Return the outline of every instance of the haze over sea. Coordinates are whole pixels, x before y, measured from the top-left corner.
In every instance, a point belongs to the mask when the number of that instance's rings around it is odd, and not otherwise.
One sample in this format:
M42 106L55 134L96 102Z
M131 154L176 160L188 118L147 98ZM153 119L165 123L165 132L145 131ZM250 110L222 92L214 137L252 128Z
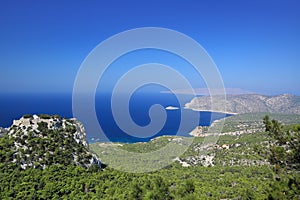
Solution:
M176 135L178 130L182 113L186 114L188 120L198 116L199 116L199 123L196 125L206 126L210 125L213 121L230 115L226 115L221 113L201 112L194 111L182 108L175 110L166 110L167 116L166 122L162 129L158 133L146 138L138 138L127 134L119 127L117 125L112 115L110 101L111 103L111 98L110 94L97 94L96 99L96 111L99 123L109 141L116 142L124 142L128 143L141 142L145 142L160 135ZM70 118L72 117L72 94L23 94L21 95L11 94L0 95L0 127L10 127L14 119L18 119L25 114L39 114L43 113L48 114L58 114L63 117ZM159 104L165 107L170 106L179 107L179 103L174 94L160 94L138 92L131 96L129 107L130 115L135 123L141 126L145 126L150 123L149 112L149 108L154 104ZM101 136L96 131L96 127L86 127L87 138L90 143L102 141ZM194 129L194 126L187 126L184 131L177 134L180 135L189 136L188 133ZM187 102L192 98L188 96L184 96L185 102Z

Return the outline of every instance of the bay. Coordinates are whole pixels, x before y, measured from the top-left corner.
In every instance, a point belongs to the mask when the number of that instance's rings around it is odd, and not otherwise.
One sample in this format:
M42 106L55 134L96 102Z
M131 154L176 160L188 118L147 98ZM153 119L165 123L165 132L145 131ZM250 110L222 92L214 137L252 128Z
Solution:
M88 142L90 143L103 141L132 143L139 142L146 142L156 137L164 135L174 135L189 136L189 134L197 125L208 126L214 121L231 115L220 113L194 111L189 109L184 109L180 104L176 96L172 94L152 93L141 93L137 92L132 95L127 109L129 109L130 115L133 122L142 127L152 124L149 115L149 111L152 105L158 104L165 108L169 106L176 107L180 109L165 110L167 118L166 121L159 131L154 133L149 137L144 137L142 132L137 134L141 137L135 137L123 130L125 128L118 126L111 111L111 94L97 94L95 98L95 108L99 123L104 133L98 133L95 131L97 127L86 127L87 122L83 122L86 129ZM73 117L72 110L72 94L0 94L0 127L9 127L12 123L14 119L18 119L25 114L58 114L63 117L69 118ZM192 98L188 96L181 97L185 103L187 102ZM182 124L181 119L184 115L184 124ZM158 114L152 117L161 117L159 112ZM123 98L121 94L119 101L123 101ZM105 141L103 138L103 134L105 135ZM195 121L198 117L199 119Z

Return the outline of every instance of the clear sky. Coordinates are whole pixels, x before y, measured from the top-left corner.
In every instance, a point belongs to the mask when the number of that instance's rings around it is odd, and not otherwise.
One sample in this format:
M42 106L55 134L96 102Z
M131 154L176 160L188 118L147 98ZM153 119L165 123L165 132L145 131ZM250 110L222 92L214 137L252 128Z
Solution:
M202 1L192 0L178 1L174 0L130 1L92 0L86 1L68 0L28 0L24 1L8 0L0 0L0 93L33 93L46 92L71 93L77 71L85 58L92 49L102 41L115 34L129 29L141 27L164 27L179 31L193 38L205 48L217 65L227 88L239 88L265 94L294 93L300 96L300 0L254 0L250 1L234 0L210 0Z

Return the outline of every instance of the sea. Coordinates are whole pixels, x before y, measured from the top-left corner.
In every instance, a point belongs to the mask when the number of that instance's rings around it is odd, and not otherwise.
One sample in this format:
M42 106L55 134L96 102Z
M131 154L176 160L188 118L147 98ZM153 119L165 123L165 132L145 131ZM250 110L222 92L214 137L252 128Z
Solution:
M152 123L149 115L149 111L152 105L159 104L164 108L171 107L174 109L165 109L166 117L165 123L155 132L147 137L143 136L143 131L138 132L141 135L134 135L123 129L123 127L119 127L114 118L111 108L111 94L107 93L97 94L95 98L95 110L102 133L97 132L97 127L86 127L89 122L81 121L86 129L87 139L89 143L100 142L118 142L127 143L146 142L156 137L164 135L173 135L190 136L189 133L197 126L208 126L214 121L231 115L229 114L210 112L195 111L183 108L184 103L191 101L191 96L187 95L183 95L180 102L185 101L180 104L177 97L173 94L163 93L137 93L131 96L128 107L130 115L132 120L137 126L144 127ZM73 117L72 108L72 94L0 94L0 127L10 127L14 119L18 119L25 114L57 114L63 117L69 118ZM122 95L118 98L119 102L123 101ZM159 113L152 117L161 117ZM80 120L80 116L76 117Z

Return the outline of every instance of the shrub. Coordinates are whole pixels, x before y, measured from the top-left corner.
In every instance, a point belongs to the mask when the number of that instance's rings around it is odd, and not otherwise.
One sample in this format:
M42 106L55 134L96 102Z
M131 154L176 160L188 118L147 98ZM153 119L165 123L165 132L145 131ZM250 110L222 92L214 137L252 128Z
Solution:
M63 118L59 115L57 114L56 114L52 116L52 118L56 118L60 120Z
M40 118L45 119L50 119L52 117L50 115L46 114L42 114L38 115Z
M24 117L22 118L32 118L34 117L30 114L26 114L22 116Z

